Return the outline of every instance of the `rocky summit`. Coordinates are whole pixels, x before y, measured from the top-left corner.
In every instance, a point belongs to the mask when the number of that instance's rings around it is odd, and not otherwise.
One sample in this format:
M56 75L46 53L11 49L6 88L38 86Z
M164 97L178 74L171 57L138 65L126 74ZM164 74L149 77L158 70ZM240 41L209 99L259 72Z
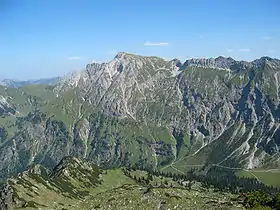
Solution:
M189 167L225 167L233 169L278 169L280 165L280 155L279 151L280 139L279 119L280 115L279 100L280 60L264 57L251 62L237 61L231 58L220 57L207 59L192 59L182 62L176 59L168 60L153 56L147 57L121 52L116 55L111 62L87 64L84 70L72 73L61 78L54 84L28 84L15 88L0 86L0 179L4 180L8 177L24 171L37 164L50 170L58 164L64 157L69 155L84 159L105 169L122 166L136 167L185 173Z

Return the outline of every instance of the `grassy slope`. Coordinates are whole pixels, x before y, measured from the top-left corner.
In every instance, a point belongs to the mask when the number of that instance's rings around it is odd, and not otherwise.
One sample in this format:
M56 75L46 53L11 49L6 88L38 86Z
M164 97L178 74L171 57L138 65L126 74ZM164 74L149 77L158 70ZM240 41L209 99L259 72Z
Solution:
M271 186L280 187L280 171L272 171L258 170L254 170L248 171L240 170L236 172L237 175L241 177L257 178L265 184L269 186Z
M176 187L176 182L174 182L169 178L154 177L153 185L156 181L159 184L161 180L167 181L169 187L165 188L156 187L147 192L147 187L137 183L132 179L124 175L122 169L112 169L107 171L103 171L100 177L103 181L102 184L84 189L89 191L89 194L81 198L72 198L66 197L62 192L55 192L56 187L52 186L52 188L46 187L48 185L39 182L31 176L26 174L17 180L18 184L14 185L14 189L16 190L19 197L27 201L28 205L24 209L33 209L32 206L38 207L41 209L99 209L155 209L162 205L166 209L238 209L238 207L231 204L231 198L235 197L234 195L215 192L201 188L198 184L193 190L180 189ZM133 173L139 177L148 175L147 173L142 171L137 171ZM73 181L72 179L71 184L75 183L75 187L80 188L79 181ZM175 187L170 187L171 183Z

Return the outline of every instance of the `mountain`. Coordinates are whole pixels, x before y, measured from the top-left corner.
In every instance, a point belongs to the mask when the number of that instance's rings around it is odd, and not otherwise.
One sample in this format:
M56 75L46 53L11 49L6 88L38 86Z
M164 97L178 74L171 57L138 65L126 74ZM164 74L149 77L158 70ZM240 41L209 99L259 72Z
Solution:
M48 78L35 80L31 80L21 81L17 80L5 79L0 81L0 85L5 86L11 88L16 88L21 87L27 84L37 84L54 85L59 79L59 77L56 77L52 78Z
M208 191L197 182L193 182L191 188L186 188L184 185L174 181L171 178L159 176L152 176L144 171L128 171L121 169L102 170L97 166L79 159L71 157L65 157L50 173L43 167L39 165L34 166L30 169L13 177L8 179L7 183L3 185L0 191L0 209L32 209L36 208L43 209L154 209L156 208L163 209L244 209L244 207L236 201L237 195L212 191ZM149 184L143 184L149 179Z
M184 173L193 167L213 166L226 167L233 169L280 169L280 155L279 150L280 140L279 119L280 115L279 100L280 60L267 57L248 62L221 57L206 59L191 59L184 62L174 59L169 61L155 56L142 56L121 52L109 63L89 63L83 71L72 73L59 79L55 85L28 85L16 89L0 87L0 94L4 99L5 108L1 116L0 163L0 178L4 179L12 175L25 170L35 163L50 169L59 163L64 156L70 155L85 159L105 169L123 166L131 166Z

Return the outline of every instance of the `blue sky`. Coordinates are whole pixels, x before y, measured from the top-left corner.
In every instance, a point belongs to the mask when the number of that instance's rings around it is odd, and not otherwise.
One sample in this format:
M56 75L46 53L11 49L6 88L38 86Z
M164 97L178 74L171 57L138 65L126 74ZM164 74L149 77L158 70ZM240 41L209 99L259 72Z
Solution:
M280 57L280 0L274 0L174 0L117 0L112 1L104 0L0 0L0 78L29 79L41 78L62 75L68 72L81 69L88 63L94 61L104 61L111 60L117 52L122 51L135 53L143 55L155 55L170 59L176 57L183 60L192 57L215 57L220 55L233 57L237 59L250 60L266 55L278 58Z

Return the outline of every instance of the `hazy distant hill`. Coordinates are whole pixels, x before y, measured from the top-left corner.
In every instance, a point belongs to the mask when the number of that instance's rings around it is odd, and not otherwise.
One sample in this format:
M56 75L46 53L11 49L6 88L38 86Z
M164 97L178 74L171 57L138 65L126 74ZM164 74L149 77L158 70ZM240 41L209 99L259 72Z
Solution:
M0 81L0 85L6 86L12 88L22 87L23 85L30 84L41 84L54 85L59 79L59 77L56 77L52 78L48 78L35 80L31 80L21 81L17 80L5 79Z

